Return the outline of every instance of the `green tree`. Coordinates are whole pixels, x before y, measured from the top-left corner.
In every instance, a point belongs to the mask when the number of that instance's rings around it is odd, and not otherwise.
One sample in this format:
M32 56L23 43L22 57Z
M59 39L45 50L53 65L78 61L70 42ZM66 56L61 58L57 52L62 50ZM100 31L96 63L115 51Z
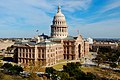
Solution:
M110 67L115 68L117 67L117 64L116 63L112 63L111 62Z
M57 77L58 75L61 79L62 80L68 80L69 76L69 74L65 72L59 72L58 74L57 72Z
M9 63L5 63L2 67L3 69L9 73L9 72L13 74L17 74L16 75L23 71L23 68L21 66L15 65L13 67L13 65Z
M104 63L108 63L109 64L117 62L119 62L119 60L118 60L120 56L120 50L118 49L104 48L99 48L99 50L98 50L96 58L93 59L93 61L95 61L98 65L99 67L99 64Z
M67 65L63 65L63 71L67 72L71 72L76 69L79 69L79 66L81 66L80 62L79 64L77 63L71 62L73 63L67 63Z
M70 76L75 77L76 80L85 80L86 78L85 79L86 74L82 71L79 69L75 69L72 74L72 75Z
M73 77L77 80L85 80L85 78L86 74L82 71L79 69L80 64L79 66L78 63L72 63L74 62L70 63L66 63L68 64L63 66L63 71L68 73L70 77Z
M49 74L53 74L53 72L57 71L52 67L47 67L45 70L45 72Z
M97 55L95 59L92 60L97 63L98 67L102 62L103 64L104 59L104 55L101 53L97 54Z
M16 74L18 74L23 71L23 68L21 66L15 65L13 67L14 71L15 69Z
M12 66L13 68L13 65L9 63L5 63L2 67L2 68L7 69L11 68Z
M86 80L92 80L96 79L96 77L93 73L89 72L88 72L86 76Z
M69 77L68 80L77 80L73 77Z

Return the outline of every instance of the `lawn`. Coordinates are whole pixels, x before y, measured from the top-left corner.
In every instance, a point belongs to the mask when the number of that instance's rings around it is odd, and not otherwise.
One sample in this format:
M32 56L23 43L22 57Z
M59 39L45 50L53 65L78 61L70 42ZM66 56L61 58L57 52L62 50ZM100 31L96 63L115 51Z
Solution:
M99 68L100 67L81 67L80 69L84 72L86 72L84 73L90 72L94 74L102 77L113 78L118 80L119 78L120 80L120 73L112 71L113 70L108 70L107 68L107 70ZM66 65L66 63L62 63L60 64L59 64L52 66L54 69L59 70L63 68L63 65Z
M5 74L1 72L0 73L0 80L29 80L26 78L22 78L21 76L15 75L11 75Z
M120 79L120 73L112 71L107 69L107 70L96 67L81 67L81 70L85 72L93 72L91 73L96 74L102 77L106 77L111 78L109 77L116 79L114 78Z
M60 60L56 63L64 62L67 60Z
M63 64L59 64L52 66L54 69L59 70L63 68L63 65L66 65L66 63L61 63Z

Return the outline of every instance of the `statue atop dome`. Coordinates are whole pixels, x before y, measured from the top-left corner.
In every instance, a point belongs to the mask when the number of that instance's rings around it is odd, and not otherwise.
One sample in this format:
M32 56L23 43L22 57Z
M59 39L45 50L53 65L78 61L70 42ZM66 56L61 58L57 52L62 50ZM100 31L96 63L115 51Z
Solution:
M58 12L57 13L61 12L61 8L59 4L58 8Z

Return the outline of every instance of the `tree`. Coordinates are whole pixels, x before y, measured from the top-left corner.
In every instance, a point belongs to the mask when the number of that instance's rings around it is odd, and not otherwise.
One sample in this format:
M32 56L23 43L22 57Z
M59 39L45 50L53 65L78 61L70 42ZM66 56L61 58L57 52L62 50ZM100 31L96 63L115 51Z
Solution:
M63 66L63 71L68 73L70 77L73 77L77 80L85 80L85 78L86 74L84 72L79 69L80 63L78 66L78 63L72 63L74 62L70 63L66 63L68 64Z
M18 73L23 72L23 68L21 66L15 65L13 67L16 72L16 74L20 74Z
M68 80L69 76L69 74L65 72L60 72L56 75L58 76L62 79L60 80Z
M12 66L13 68L13 65L9 63L5 63L2 67L2 68L7 69L11 68Z
M117 67L117 64L116 63L112 63L111 62L110 67L115 68Z
M45 70L45 72L49 74L53 74L53 72L57 71L52 67L47 67Z
M2 67L5 71L5 72L13 74L18 74L23 71L23 68L21 66L15 65L13 67L13 65L9 63L5 63Z
M77 80L73 77L69 77L68 80Z
M86 78L85 79L86 74L82 71L79 69L75 69L72 74L72 75L70 76L75 77L76 80L85 80Z
M76 62L76 65L81 67L82 66L80 62Z
M102 62L103 64L103 59L104 61L103 57L104 57L102 53L98 53L100 54L97 54L96 58L93 59L93 61L97 63L98 67Z
M93 73L89 72L87 72L86 79L87 80L92 80L96 79L96 77Z
M109 64L114 63L120 61L118 60L120 56L120 50L119 49L115 49L107 48L103 47L105 48L99 48L99 50L98 50L96 58L93 59L93 61L95 61L98 65L99 67L99 64L104 63L108 63Z
M80 63L76 63L72 62L73 63L67 63L67 65L63 65L63 71L67 72L71 72L76 69L79 69L79 65L80 66L82 65Z
M0 71L0 79L3 80L4 76L3 78L4 74Z
M35 74L37 73L31 73L28 79L29 80L47 80L42 78L44 77L40 77Z

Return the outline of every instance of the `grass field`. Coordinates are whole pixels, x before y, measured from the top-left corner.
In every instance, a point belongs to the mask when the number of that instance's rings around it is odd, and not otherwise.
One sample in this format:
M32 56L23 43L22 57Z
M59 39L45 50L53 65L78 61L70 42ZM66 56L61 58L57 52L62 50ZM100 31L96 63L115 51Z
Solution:
M98 75L102 77L113 78L116 80L120 79L120 73L109 70L102 69L97 67L81 67L81 70L84 72L90 72Z
M8 75L1 72L0 73L0 80L29 80L26 78L22 78L21 76L15 75Z
M52 66L54 69L58 70L63 68L63 65L66 65L66 63L61 63L63 64L60 64Z

